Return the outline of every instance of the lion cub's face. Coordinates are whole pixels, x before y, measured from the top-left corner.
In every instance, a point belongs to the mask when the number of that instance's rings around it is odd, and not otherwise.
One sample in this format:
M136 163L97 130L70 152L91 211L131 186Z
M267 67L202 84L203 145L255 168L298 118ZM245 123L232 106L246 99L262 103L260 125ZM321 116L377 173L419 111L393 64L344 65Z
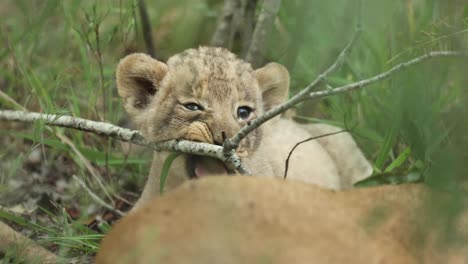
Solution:
M251 120L286 99L289 86L289 74L283 66L273 63L254 71L249 64L239 59L227 50L219 48L202 47L198 49L190 49L168 59L167 65L143 54L131 54L120 61L117 71L117 82L119 94L124 100L125 107L147 138L154 141L161 141L173 139L184 139L221 145L225 138L231 137ZM227 172L223 165L213 159L187 156L187 170L191 177L209 174ZM242 141L238 151L241 156L248 156L261 144L262 130L258 128Z

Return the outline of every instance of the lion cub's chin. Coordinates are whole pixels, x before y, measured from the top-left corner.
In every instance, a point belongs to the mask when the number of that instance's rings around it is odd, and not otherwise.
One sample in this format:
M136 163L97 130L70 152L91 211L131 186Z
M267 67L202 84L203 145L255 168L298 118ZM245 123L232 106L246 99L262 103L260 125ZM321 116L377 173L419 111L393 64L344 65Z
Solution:
M188 175L191 179L195 179L207 176L216 175L228 174L228 170L223 163L219 160L212 158L193 155L186 155L186 167Z

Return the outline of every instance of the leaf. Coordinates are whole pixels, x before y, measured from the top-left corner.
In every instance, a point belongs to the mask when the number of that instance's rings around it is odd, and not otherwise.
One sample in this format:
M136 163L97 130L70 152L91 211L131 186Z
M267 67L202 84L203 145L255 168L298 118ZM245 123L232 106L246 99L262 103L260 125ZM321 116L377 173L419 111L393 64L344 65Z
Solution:
M170 168L173 162L177 157L181 155L180 153L170 153L166 159L165 159L160 176L160 194L162 194L164 190L165 184L169 171Z
M400 167L407 159L411 153L411 149L412 148L408 147L388 166L384 171L384 173L387 173L392 171L396 168Z
M416 171L414 171L404 175L400 175L391 173L385 173L372 176L357 182L354 185L354 187L369 187L389 184L393 185L407 183L414 183L421 182L423 179L422 174Z
M398 134L398 127L397 125L393 125L391 129L388 132L385 137L384 143L374 164L374 171L382 171L383 166L388 154L393 146L395 142L396 138Z

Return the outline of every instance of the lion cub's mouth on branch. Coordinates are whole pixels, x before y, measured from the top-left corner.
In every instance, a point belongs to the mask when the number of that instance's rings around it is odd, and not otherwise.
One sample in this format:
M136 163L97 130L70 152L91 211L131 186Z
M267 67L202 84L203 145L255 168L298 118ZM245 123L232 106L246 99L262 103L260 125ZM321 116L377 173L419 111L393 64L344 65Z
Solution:
M188 174L191 179L195 179L200 178L206 176L224 174L230 173L222 161L213 158L193 155L187 155L186 162L186 167Z

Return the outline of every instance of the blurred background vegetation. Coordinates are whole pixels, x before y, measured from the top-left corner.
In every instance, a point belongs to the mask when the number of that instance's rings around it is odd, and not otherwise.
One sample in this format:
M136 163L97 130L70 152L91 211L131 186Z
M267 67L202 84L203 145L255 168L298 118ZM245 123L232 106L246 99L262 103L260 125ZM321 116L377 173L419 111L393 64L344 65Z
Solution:
M51 0L2 0L0 7L0 109L25 109L38 112L64 114L122 125L129 124L116 93L114 73L118 60L128 53L146 51L139 11L136 0L69 1ZM322 122L349 128L375 169L375 176L361 185L422 181L442 188L454 188L468 176L468 74L467 57L435 59L396 74L392 78L359 91L304 103L297 107L295 119L300 122ZM309 83L330 64L350 39L359 23L363 32L342 69L327 80L329 86L334 87L360 80L382 72L397 64L430 51L468 49L468 3L464 0L371 0L353 1L289 0L282 3L264 54L267 61L276 61L287 65L292 77L291 93L295 93ZM95 252L100 235L69 220L75 217L82 223L97 211L89 197L71 178L75 174L105 198L104 192L90 174L91 165L104 180L109 197L134 200L148 173L151 153L105 138L74 130L58 128L47 129L41 124L34 125L0 122L0 139L3 146L0 152L0 194L2 204L27 218L28 227L39 234L49 234L43 241L71 256ZM161 0L146 2L157 58L164 61L169 57L188 48L209 44L223 6L222 0ZM27 225L14 220L13 214L2 211L2 216L22 226ZM240 45L233 43L232 51L242 54ZM60 135L68 136L72 144L63 139ZM261 6L261 0L257 4L257 15ZM79 211L78 216L71 216L74 210Z

